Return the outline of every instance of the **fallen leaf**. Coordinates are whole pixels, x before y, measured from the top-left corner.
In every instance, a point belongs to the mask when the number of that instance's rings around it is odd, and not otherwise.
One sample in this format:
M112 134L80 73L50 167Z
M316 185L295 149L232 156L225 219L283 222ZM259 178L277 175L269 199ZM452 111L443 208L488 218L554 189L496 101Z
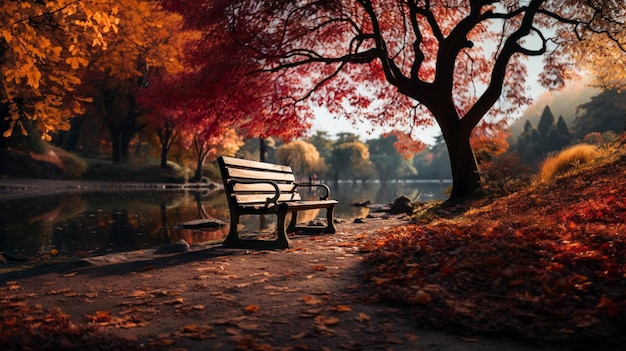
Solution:
M305 318L311 318L321 314L322 310L322 308L316 308L312 309L306 309L301 311L300 316L300 317Z
M339 305L334 306L330 308L330 310L340 312L349 312L352 310L351 307L347 306L348 305L343 305L339 304Z
M403 337L407 340L413 342L418 340L419 338L418 336L412 333L407 333L406 335L405 333Z
M315 323L319 325L330 326L338 324L340 320L336 317L319 315L320 316L315 317Z
M303 332L302 332L298 334L293 335L289 338L294 339L301 339L307 336L309 332L305 331Z
M322 265L314 265L312 268L313 271L326 271L328 268L326 266Z
M307 305L312 305L321 303L322 301L313 296L309 295L305 295L302 299Z
M252 304L245 307L244 310L250 313L255 313L259 311L260 309L260 307L258 305Z
M364 313L360 312L357 317L355 317L356 320L362 322L369 322L371 319L372 318L368 315Z

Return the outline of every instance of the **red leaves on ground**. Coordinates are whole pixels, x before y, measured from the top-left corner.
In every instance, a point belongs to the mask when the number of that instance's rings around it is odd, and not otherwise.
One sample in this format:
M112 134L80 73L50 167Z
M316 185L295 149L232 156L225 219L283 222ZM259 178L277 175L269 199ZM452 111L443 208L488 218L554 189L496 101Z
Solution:
M626 157L614 163L605 164L583 174L567 176L551 186L536 187L494 201L490 204L469 211L459 218L443 219L390 229L362 247L370 252L366 262L371 266L368 277L383 298L419 306L414 310L418 318L438 326L459 327L472 331L499 332L533 341L542 340L575 342L586 341L601 344L626 345L626 176Z

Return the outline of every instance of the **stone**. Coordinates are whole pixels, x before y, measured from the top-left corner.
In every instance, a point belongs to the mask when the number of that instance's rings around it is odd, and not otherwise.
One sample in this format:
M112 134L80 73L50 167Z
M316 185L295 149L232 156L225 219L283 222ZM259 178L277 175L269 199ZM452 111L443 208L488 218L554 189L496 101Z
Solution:
M185 253L189 251L190 250L190 246L188 242L183 239L181 239L176 242L171 244L169 244L163 245L157 248L155 252L157 254Z
M413 210L413 204L411 200L405 196L401 196L397 198L396 198L391 206L390 211L393 214L401 214L405 213L408 214L412 214Z

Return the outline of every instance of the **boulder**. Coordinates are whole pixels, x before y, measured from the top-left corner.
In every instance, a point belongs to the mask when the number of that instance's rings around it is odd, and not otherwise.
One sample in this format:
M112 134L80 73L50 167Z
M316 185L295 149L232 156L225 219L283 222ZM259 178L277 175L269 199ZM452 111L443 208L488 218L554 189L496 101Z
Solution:
M404 196L399 196L401 197L396 198L392 204L390 208L390 212L393 214L412 214L413 210L413 205L412 201L408 198Z
M169 244L163 245L157 248L155 252L157 254L184 253L190 251L190 247L189 243L182 239L181 239L176 242L171 244Z

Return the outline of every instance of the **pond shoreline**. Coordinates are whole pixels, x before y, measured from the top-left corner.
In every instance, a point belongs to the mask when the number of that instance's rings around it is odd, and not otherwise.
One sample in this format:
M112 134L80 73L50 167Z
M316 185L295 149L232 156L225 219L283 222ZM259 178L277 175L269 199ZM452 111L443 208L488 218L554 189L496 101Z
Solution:
M95 181L73 180L22 179L0 179L0 200L5 200L34 197L64 193L98 191L126 191L130 190L134 191L145 190L173 190L177 191L186 190L213 190L221 188L222 184L214 183L161 183L127 182Z

